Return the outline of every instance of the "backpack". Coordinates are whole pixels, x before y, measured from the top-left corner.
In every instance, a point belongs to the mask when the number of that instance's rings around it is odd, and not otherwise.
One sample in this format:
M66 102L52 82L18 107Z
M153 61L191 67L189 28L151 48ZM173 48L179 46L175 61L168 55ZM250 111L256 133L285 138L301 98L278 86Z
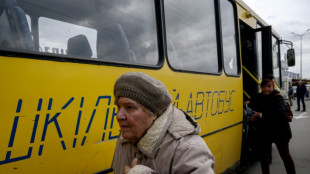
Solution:
M286 118L287 116L288 121L291 122L292 122L293 114L293 112L292 111L289 103L285 102L286 104L285 109L285 113L284 111ZM281 95L278 93L276 94L274 95L276 96Z
M290 87L288 93L289 95L293 95L293 91L294 92L292 87Z

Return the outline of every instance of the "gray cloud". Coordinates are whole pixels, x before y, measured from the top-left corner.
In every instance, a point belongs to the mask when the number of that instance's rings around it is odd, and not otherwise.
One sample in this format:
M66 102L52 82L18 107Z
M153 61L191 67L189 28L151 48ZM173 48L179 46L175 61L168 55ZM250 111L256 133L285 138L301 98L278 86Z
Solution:
M296 67L290 67L289 70L296 73L300 73L300 37L292 35L292 31L296 33L301 34L310 28L310 19L309 21L310 12L309 8L310 4L310 0L299 0L298 2L294 0L283 0L279 1L261 0L244 0L252 9L278 32L283 39L289 40L293 42L295 50L296 63ZM303 68L302 66L303 73L303 77L310 79L310 34L303 37L302 48L302 60Z

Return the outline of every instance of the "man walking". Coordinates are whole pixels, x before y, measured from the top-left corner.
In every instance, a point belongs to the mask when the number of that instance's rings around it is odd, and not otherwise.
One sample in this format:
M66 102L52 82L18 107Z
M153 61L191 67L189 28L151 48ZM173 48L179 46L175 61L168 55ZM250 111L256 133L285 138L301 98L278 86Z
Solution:
M301 101L303 106L303 110L301 111L305 112L306 110L304 99L304 96L307 90L304 84L303 85L301 80L299 80L297 87L296 93L297 95L297 107L296 111L300 111L300 99Z

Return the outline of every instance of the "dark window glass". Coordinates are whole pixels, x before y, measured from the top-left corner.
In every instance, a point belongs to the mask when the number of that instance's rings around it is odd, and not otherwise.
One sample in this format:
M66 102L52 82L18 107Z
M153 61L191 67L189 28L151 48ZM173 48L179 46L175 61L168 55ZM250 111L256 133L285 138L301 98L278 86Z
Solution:
M159 57L158 50L157 31L155 13L155 4L153 0L115 0L111 1L103 0L23 0L16 3L5 1L7 9L1 15L0 22L9 24L0 28L0 49L21 50L29 52L40 52L60 56L65 55L71 57L78 57L92 60L133 64L148 65L154 65L158 64ZM7 17L7 12L12 15ZM29 17L27 21L26 17L26 13ZM31 31L29 21L31 21Z
M174 69L208 73L218 73L219 71L217 47L216 34L215 18L214 1L196 0L185 0L181 1L177 0L165 0L165 17L167 42L168 56L169 63Z

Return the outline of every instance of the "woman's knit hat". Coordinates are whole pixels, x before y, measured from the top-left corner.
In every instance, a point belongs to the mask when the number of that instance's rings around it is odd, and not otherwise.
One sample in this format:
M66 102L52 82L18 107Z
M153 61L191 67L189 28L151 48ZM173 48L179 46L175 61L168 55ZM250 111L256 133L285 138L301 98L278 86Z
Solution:
M172 97L162 82L148 75L143 73L134 72L130 72L124 74L119 77L115 83L114 88L114 95L117 101L121 97L126 97L131 99L139 103L144 106L150 110L158 116L159 116L165 111L172 101Z

